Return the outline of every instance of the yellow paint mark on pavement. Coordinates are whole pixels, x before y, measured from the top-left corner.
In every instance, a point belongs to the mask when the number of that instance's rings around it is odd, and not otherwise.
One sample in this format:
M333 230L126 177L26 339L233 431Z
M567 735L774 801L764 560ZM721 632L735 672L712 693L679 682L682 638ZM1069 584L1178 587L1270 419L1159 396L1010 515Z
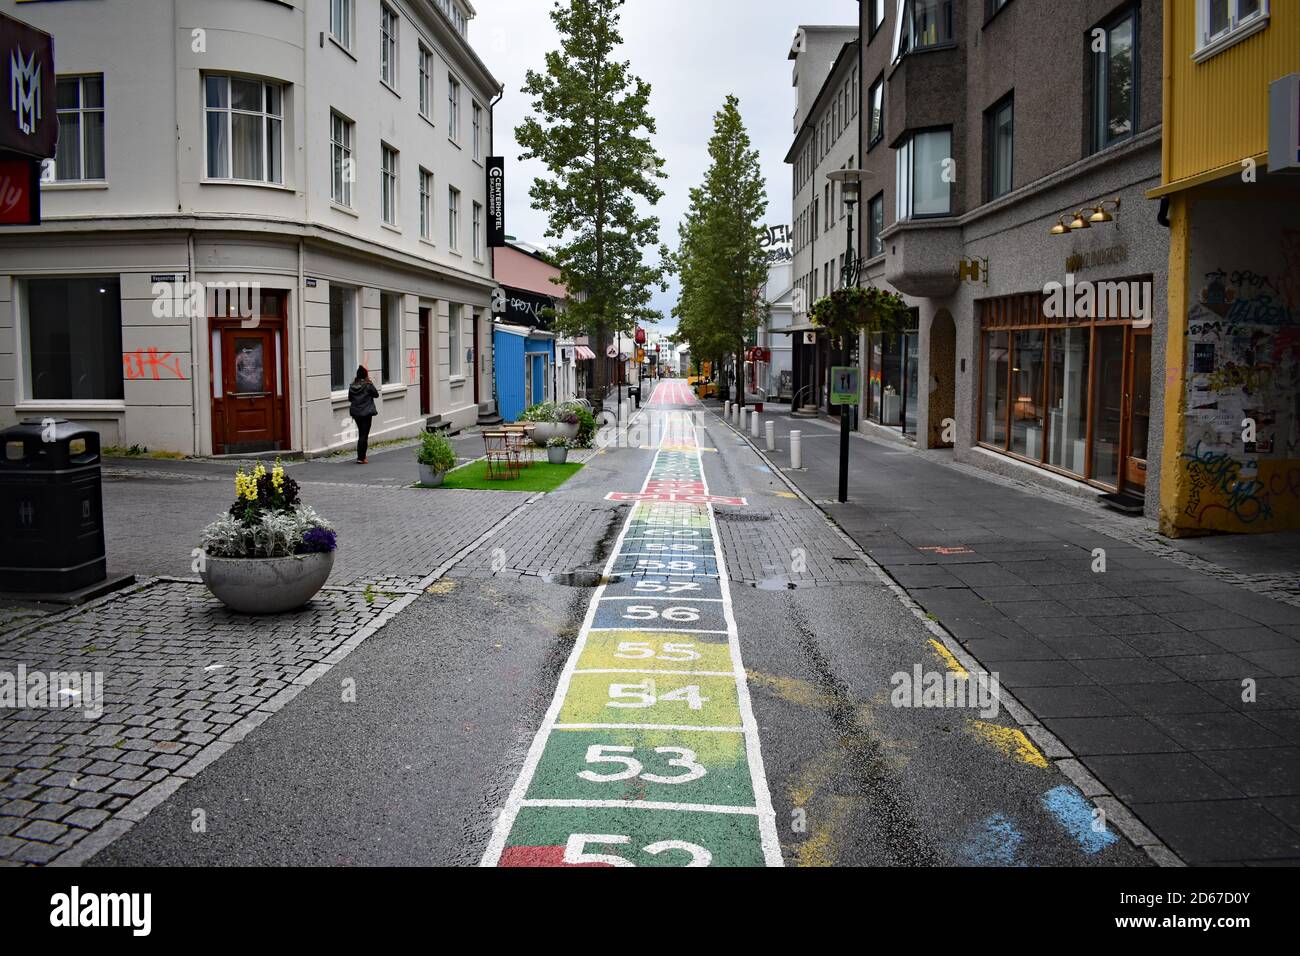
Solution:
M803 867L829 867L835 865L838 855L837 835L842 829L853 802L850 798L839 795L832 795L829 801L829 807L824 815L824 819L814 819L810 814L808 822L810 836L802 843L795 850L796 865Z
M456 587L456 581L448 579L443 579L435 582L426 589L426 593L443 595L452 592Z
M969 678L969 673L965 667L959 662L951 652L943 643L936 639L932 638L929 642L933 649L943 660L948 669L965 678Z
M792 499L797 499L798 497L795 493L782 491L778 491L773 493L775 496L783 498Z
M971 732L983 738L1007 756L1029 765L1044 769L1048 768L1048 761L1038 749L1021 730L984 721L968 720L967 725Z
M823 693L810 682L795 678L785 678L754 671L746 670L747 677L751 684L767 689L777 696L796 705L813 708L824 708L836 703L831 696Z

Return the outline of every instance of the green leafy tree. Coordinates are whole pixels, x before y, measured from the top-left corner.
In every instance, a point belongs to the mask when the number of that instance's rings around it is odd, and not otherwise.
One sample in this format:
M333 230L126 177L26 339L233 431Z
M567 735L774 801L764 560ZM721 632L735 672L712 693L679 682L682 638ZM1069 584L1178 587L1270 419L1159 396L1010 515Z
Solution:
M701 185L691 190L689 210L679 227L679 248L674 261L681 278L681 293L673 314L679 319L679 334L690 340L692 354L720 359L728 355L733 358L733 372L739 378L746 341L770 311L763 294L767 273L761 222L768 205L758 155L742 121L737 97L729 95L714 119L714 132L708 147L711 162ZM740 402L744 401L743 387L737 390Z
M547 238L554 240L551 253L570 296L567 313L557 316L556 328L560 333L591 336L600 355L613 332L630 332L638 322L656 322L662 315L649 307L655 286L666 291L668 248L658 245L659 219L642 211L657 204L663 193L656 181L667 176L650 140L657 126L648 109L651 86L630 72L630 63L613 58L622 40L617 28L624 0L557 0L550 15L561 38L561 48L547 54L545 72L528 71L523 92L533 98L533 114L514 131L523 152L521 160L538 159L547 167L548 177L535 179L530 190L533 207L548 215ZM606 383L606 363L597 360L594 385L602 391ZM645 249L656 250L659 262L647 263Z

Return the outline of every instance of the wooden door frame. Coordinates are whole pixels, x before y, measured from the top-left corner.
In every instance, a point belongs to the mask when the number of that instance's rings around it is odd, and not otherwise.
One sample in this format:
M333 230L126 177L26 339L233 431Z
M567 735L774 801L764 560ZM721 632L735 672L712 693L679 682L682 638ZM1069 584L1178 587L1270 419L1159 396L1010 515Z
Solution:
M224 351L226 332L259 331L278 333L280 337L280 358L276 373L279 378L279 399L275 409L279 427L277 441L286 451L292 448L292 423L290 415L288 365L288 324L286 318L282 316L261 316L256 328L245 329L240 318L210 316L208 320L208 348L209 352L208 395L210 411L213 454L226 454L225 429L225 389L224 376L227 371L223 359L222 370L223 380L220 384L221 399L216 398L213 393L217 358L212 349L213 333L217 333L218 346ZM287 291L285 298L287 312Z

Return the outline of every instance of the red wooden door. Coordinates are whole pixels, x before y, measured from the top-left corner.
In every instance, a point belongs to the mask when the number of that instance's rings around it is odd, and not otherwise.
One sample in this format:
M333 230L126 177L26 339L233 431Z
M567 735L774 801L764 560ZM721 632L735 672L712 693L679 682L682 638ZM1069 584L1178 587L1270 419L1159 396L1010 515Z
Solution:
M429 330L430 310L422 307L419 311L419 374L420 378L419 389L421 414L428 416L431 412L430 373L430 351Z
M227 454L281 448L280 391L276 333L270 329L226 327L221 330L222 364L222 444Z

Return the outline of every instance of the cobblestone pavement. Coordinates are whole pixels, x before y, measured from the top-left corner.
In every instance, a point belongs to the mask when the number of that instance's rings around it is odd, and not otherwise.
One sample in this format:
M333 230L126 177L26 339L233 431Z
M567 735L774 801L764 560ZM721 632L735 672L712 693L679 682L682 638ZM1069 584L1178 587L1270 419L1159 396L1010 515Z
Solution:
M49 863L95 834L104 841L153 806L303 690L312 669L369 626L375 625L394 601L390 596L327 588L303 611L255 621L226 611L201 585L165 581L137 588L97 604L29 625L0 644L0 673L83 673L100 675L103 713L93 720L81 708L93 703L92 681L83 682L80 696L63 695L60 708L32 706L7 712L0 722L0 865Z
M503 578L540 577L584 570L598 573L615 536L626 517L629 506L599 501L572 500L549 495L532 504L525 515L505 532L487 540L449 572L448 577L492 577Z
M302 499L336 527L340 545L330 583L334 586L371 584L378 587L408 587L496 524L528 499L525 495L491 491L443 490L432 492L409 488L302 482ZM198 579L190 566L200 530L233 502L233 484L226 479L197 480L169 475L165 477L121 477L105 481L105 516L110 572Z
M106 534L111 574L138 574L143 584L69 611L0 608L0 673L17 683L20 665L26 675L98 674L104 713L93 719L80 709L35 704L0 711L0 864L17 865L79 860L108 842L268 717L393 614L409 604L425 579L534 500L534 496L498 491L422 491L386 483L302 481L302 497L336 526L341 544L329 584L306 609L259 620L230 614L210 595L190 569L199 530L230 505L234 491L226 469L173 470L135 467L109 470L104 485ZM534 548L551 532L571 533L572 515L543 514L514 539ZM75 704L94 697L92 676L81 694L56 696L56 703Z
M1144 521L1120 518L1080 504L1080 500L880 441L852 441L850 503L836 504L837 456L829 442L805 442L804 470L784 472L920 605L1007 688L1042 726L1059 752L1080 763L1184 861L1192 863L1256 863L1300 860L1300 750L1294 744L1300 724L1300 608L1295 597L1297 549L1283 541L1266 560L1236 560L1223 546L1193 549L1159 539ZM776 466L787 466L790 428L823 435L820 426L777 416ZM1104 551L1104 572L1095 562Z

